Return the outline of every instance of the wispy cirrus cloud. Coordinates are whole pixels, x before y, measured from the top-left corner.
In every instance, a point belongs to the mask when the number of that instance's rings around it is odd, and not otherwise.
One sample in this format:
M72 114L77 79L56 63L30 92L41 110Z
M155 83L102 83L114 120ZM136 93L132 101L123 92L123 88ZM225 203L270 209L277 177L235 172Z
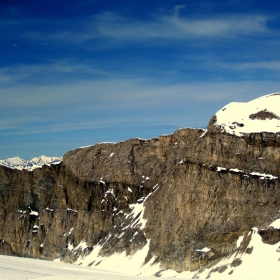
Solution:
M90 129L105 127L124 127L138 124L139 126L164 124L184 127L190 125L206 125L213 114L223 106L232 101L248 101L264 94L277 91L280 87L280 82L257 82L253 81L241 82L184 83L169 85L160 84L154 80L142 79L113 79L104 81L83 81L55 86L48 85L42 86L22 86L2 90L3 101L0 105L0 131L13 135L24 134ZM203 114L197 113L201 110Z
M47 63L35 64L18 64L4 67L0 67L0 87L5 87L10 85L14 85L22 83L31 83L35 84L46 83L56 84L56 77L59 75L76 75L76 79L79 79L81 76L86 75L93 77L108 77L112 74L110 72L94 67L88 63L79 61L75 59L61 59L59 60L52 60ZM75 80L75 76L71 78Z
M177 26L178 34L181 38L185 38L189 36L193 37L193 36L197 37L201 36L212 37L229 37L233 36L242 35L258 34L267 32L268 30L266 26L267 17L255 15L256 16L246 16L242 15L236 16L237 15L226 18L212 18L200 20L192 20L184 19L177 17L167 19L171 25Z
M55 1L30 3L26 6L25 2L17 6L16 15L1 11L0 30L2 40L0 46L2 57L0 68L0 138L2 147L10 143L45 141L49 139L50 143L67 142L76 137L77 143L88 137L88 142L93 143L102 139L94 134L104 135L103 139L135 137L135 134L125 134L129 129L154 127L179 126L205 127L214 113L230 101L247 101L268 93L279 91L279 28L280 22L277 18L277 10L257 8L254 2L234 1L224 4L219 1L214 2L193 0L184 5L173 6L167 1L157 1L146 4L142 0L135 5L128 1L123 1L124 5L89 1L75 2L58 7ZM10 153L15 153L14 147L10 146ZM1 153L9 153L4 149L0 149ZM104 128L109 128L104 133L100 131ZM125 128L120 132L115 128Z
M255 35L266 34L272 31L267 28L267 24L268 16L259 14L248 15L244 14L212 17L197 19L180 16L180 11L185 6L176 6L170 15L152 16L145 20L138 20L134 18L126 17L116 13L106 11L95 15L79 23L79 28L63 28L63 30L50 30L44 33L37 31L25 31L24 37L31 40L47 40L71 42L76 43L83 42L95 39L104 39L109 38L119 40L139 41L157 39L182 40L190 40L202 38L206 38L232 37L242 35Z
M276 61L264 61L248 62L234 63L228 64L220 63L220 66L224 68L232 69L240 71L249 70L263 70L280 71L280 61L278 60L274 60Z
M122 17L111 13L103 13L93 18L93 22L89 24L95 32L93 32L94 36L109 37L119 39L137 40L154 39L191 39L203 37L227 37L241 35L259 34L267 32L266 22L268 17L260 15L234 15L226 18L222 17L214 18L193 19L183 18L178 15L178 11L172 16L168 16L156 17L149 21L144 22Z

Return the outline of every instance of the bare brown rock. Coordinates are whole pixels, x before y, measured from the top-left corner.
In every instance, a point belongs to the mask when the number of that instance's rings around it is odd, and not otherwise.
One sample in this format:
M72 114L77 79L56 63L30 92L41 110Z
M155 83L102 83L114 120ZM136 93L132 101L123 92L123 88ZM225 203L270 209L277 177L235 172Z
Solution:
M200 269L210 262L235 251L238 237L249 231L252 227L265 228L277 217L280 204L279 179L280 171L280 138L278 134L258 134L246 135L241 138L211 129L214 117L209 124L208 131L202 138L203 130L197 129L181 129L170 135L148 140L134 139L114 144L106 143L71 151L65 155L61 164L49 167L45 166L32 172L13 170L0 166L0 238L6 245L0 245L0 253L51 259L59 257L65 261L72 262L78 258L78 253L73 254L69 246L77 246L83 239L88 247L79 254L88 254L97 243L103 245L101 255L108 256L115 252L125 252L130 255L142 248L150 239L150 249L146 259L153 257L160 262L163 269L172 268L178 271ZM144 217L147 221L144 229L139 221L139 215L132 215L132 204L144 204ZM210 248L207 252L201 249Z
M280 240L280 229L277 229L269 227L268 229L263 229L258 232L261 237L262 237L262 241L267 244L273 245L278 243Z
M273 113L266 110L262 110L258 112L253 114L249 115L249 118L254 120L255 119L263 120L270 119L279 119L279 117Z

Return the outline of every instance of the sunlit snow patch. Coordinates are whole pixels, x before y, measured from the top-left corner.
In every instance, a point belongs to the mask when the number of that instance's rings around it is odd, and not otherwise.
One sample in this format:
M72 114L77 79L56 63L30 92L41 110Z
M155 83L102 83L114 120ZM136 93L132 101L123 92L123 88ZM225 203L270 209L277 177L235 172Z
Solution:
M272 227L276 229L280 229L280 218L276 220L269 225L269 227Z
M275 133L280 132L280 93L274 93L256 99L246 103L242 103L234 102L230 103L224 107L216 113L216 121L215 126L219 128L223 131L237 136L241 136L245 133L249 133L270 132Z
M280 266L279 262L280 258L279 247L279 241L277 244L273 245L264 244L258 232L258 228L253 228L247 236L241 236L237 241L236 245L239 250L228 257L224 258L216 264L207 266L196 274L193 278L198 279L209 279L207 278L216 279L257 279L261 280L266 279L279 279L280 273ZM241 248L243 241L246 240L250 242L243 248Z
M154 264L156 258L152 257L146 264L145 260L148 254L150 243L149 239L143 248L132 254L127 255L126 251L119 253L114 253L113 255L105 257L101 255L102 248L115 236L120 239L125 235L128 228L136 230L130 238L131 243L139 234L139 230L144 230L146 223L146 219L144 219L145 201L158 189L158 183L153 187L153 192L146 197L144 197L136 203L128 205L132 212L125 214L120 210L116 215L122 213L124 216L124 221L121 226L119 235L109 234L93 247L89 254L81 254L74 264L93 267L96 266L101 269L103 269L135 275L153 275L160 270L159 263ZM86 252L87 245L85 241L83 240L74 248L73 244L69 243L67 245L67 249L71 251L74 255L77 252Z
M201 249L197 249L194 251L201 252L206 252L204 253L211 251L211 249L206 247L205 247Z

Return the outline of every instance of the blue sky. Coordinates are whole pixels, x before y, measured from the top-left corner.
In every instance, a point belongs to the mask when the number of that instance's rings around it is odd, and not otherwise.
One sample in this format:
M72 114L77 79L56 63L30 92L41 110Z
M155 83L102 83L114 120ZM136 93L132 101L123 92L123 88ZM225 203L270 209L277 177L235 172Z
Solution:
M92 145L98 142L116 142L134 137L149 138L170 133L181 127L206 127L209 120L221 107L232 101L247 101L269 93L280 91L280 2L274 1L191 1L158 1L132 0L104 1L84 0L78 1L44 0L4 1L0 1L0 92L1 96L0 111L0 159L17 156L27 159L44 154L48 156L61 156L69 150L81 146Z

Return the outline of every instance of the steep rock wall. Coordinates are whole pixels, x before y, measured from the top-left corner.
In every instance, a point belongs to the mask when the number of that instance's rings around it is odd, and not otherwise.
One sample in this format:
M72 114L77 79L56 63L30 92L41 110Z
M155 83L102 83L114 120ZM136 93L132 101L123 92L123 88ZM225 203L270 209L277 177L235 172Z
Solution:
M80 148L66 153L60 165L37 169L33 172L21 171L0 167L0 253L50 259L59 258L71 262L77 260L79 254L89 254L96 244L102 245L101 254L105 256L124 251L128 254L132 254L146 245L150 239L150 247L146 261L152 258L156 261L160 261L163 268L172 268L178 271L200 269L209 262L235 251L238 237L249 231L252 227L265 228L270 222L279 217L280 199L279 185L280 165L280 138L278 134L259 133L246 135L242 138L225 133L214 127L211 119L206 133L199 129L180 129L173 134L149 140L133 139L115 144L105 143L85 148ZM82 241L86 241L86 248L73 252L73 247L78 248ZM198 251L205 247L210 248L208 252ZM136 212L138 205L143 210Z

